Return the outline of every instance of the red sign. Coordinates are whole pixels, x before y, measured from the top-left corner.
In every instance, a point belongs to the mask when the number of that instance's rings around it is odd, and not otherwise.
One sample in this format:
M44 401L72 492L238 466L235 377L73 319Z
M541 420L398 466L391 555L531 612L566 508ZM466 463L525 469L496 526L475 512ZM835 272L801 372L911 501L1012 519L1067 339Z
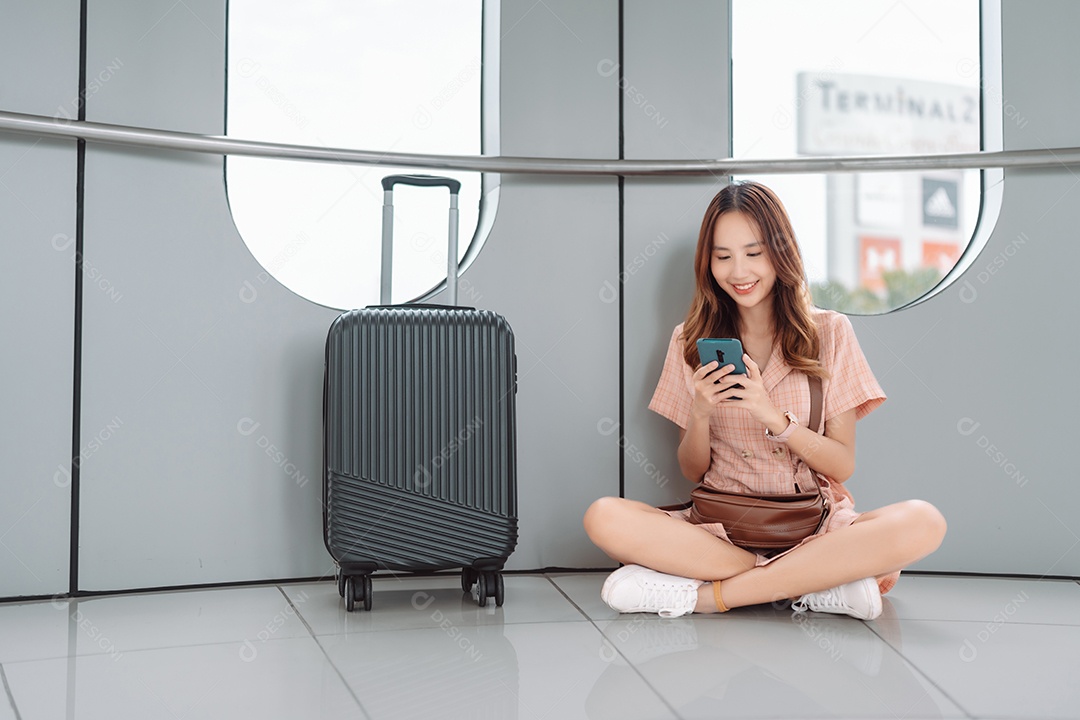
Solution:
M859 239L859 247L860 267L859 278L861 286L876 292L884 291L885 286L882 274L887 271L901 269L901 241L896 238L885 238L862 236Z
M922 241L922 267L937 268L943 277L949 272L959 259L960 253L959 245L955 243L936 241Z

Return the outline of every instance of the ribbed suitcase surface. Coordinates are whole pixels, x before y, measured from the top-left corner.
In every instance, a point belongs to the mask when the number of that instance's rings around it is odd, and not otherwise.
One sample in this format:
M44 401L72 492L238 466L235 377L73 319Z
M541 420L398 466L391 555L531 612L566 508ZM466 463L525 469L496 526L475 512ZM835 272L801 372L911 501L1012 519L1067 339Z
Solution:
M464 308L407 306L368 308L343 313L331 326L326 346L324 528L327 548L338 563L374 563L384 569L420 570L469 566L480 558L508 558L517 542L515 410L516 374L513 334L505 320L493 312Z

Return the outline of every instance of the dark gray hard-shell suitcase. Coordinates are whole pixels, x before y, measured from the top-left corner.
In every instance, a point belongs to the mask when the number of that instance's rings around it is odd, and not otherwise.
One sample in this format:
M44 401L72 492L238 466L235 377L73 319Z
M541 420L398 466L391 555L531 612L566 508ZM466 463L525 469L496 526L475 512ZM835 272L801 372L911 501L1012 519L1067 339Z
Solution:
M338 566L338 588L349 612L361 601L365 610L372 607L371 573L377 570L412 572L462 568L462 591L476 587L478 603L485 606L489 597L503 605L502 568L517 543L516 444L515 402L516 362L513 334L505 319L493 312L455 305L382 305L344 312L332 324L327 337L324 382L324 465L323 492L325 545ZM449 187L451 202L447 285L452 304L457 302L457 180L427 176L391 176L384 179L382 303L388 303L393 219L392 191L395 184Z

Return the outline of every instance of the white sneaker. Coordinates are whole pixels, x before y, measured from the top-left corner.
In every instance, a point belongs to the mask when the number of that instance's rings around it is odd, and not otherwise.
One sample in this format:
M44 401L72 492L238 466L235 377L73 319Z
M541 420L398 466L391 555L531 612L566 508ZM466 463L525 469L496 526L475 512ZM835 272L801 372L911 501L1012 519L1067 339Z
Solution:
M697 599L697 590L704 581L664 574L638 565L627 565L612 573L606 580L601 591L601 597L610 607L621 613L647 612L658 613L661 617L674 618L693 612Z
M792 604L792 609L798 612L812 611L846 615L865 620L872 620L880 616L882 609L881 595L875 578L867 578L823 591L804 595Z

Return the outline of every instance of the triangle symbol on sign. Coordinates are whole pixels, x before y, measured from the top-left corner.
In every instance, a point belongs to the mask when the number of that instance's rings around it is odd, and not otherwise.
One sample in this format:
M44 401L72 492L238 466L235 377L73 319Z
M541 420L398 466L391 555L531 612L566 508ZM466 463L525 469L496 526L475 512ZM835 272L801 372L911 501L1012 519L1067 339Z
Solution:
M951 218L956 215L956 211L955 207L951 201L947 192L944 187L939 187L936 191L932 193L925 203L925 211L928 216Z

